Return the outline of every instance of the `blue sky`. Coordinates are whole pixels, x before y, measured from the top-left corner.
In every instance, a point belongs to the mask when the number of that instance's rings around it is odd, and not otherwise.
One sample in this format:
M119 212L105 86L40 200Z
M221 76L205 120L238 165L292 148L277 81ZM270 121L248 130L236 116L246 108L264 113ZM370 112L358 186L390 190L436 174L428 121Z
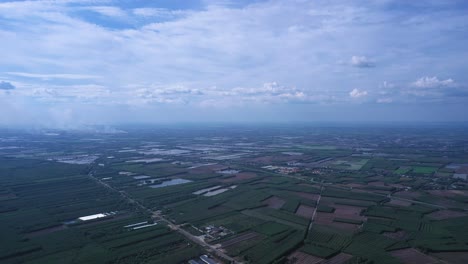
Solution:
M0 1L0 125L38 125L56 127L70 127L92 124L231 121L240 122L319 122L468 121L468 4L464 1L395 1L389 0L367 1L219 1L65 0L61 1L40 0L36 1Z

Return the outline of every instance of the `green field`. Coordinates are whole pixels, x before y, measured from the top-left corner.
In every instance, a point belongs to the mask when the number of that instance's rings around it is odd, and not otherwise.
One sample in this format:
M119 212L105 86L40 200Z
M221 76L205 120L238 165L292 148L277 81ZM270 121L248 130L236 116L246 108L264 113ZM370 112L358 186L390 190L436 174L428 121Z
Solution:
M412 172L418 174L431 174L437 171L437 168L435 167L431 167L415 166L417 167L413 167Z
M394 173L399 174L405 174L411 171L411 167L402 167L398 168L398 169L394 171Z

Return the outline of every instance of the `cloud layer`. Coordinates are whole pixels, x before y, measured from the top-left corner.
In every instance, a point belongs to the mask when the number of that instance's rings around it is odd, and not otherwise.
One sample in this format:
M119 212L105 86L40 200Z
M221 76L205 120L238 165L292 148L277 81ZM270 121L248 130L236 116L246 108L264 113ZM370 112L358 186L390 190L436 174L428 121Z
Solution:
M403 4L399 1L255 1L195 1L181 5L169 2L163 5L150 1L142 5L140 1L40 0L36 1L13 1L0 3L0 48L4 51L0 63L0 102L8 102L0 114L0 124L11 124L11 113L21 113L26 124L39 113L43 118L60 119L60 109L69 116L87 122L118 122L122 112L140 116L142 122L189 119L206 120L221 120L226 117L237 120L249 119L268 120L275 117L279 120L343 120L340 116L327 110L350 112L349 108L383 107L382 116L392 114L394 119L429 120L443 116L454 117L453 112L467 104L468 78L465 71L468 52L468 8L464 1L421 1ZM395 115L394 107L427 109L426 105L438 103L445 112L438 115L420 114L416 111ZM75 114L94 110L93 118ZM454 110L443 108L443 104L459 107ZM373 120L375 116L369 115L366 119ZM147 111L159 113L151 115Z

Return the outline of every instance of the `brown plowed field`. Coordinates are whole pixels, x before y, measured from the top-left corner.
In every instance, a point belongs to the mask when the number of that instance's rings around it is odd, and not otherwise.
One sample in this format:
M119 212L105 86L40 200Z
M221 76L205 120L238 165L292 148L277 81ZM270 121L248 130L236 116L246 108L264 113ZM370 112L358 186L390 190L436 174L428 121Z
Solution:
M385 186L385 183L381 181L376 181L374 182L369 182L368 185L371 186Z
M428 217L433 218L431 219L439 220L453 218L460 217L468 215L467 214L463 212L447 210L441 210L439 211L438 211L428 214Z
M315 201L318 199L319 195L317 194L302 192L290 192L292 193L302 198L303 198Z
M360 213L363 209L362 207L334 204L330 204L335 208L335 212L331 213L317 212L314 222L318 224L328 225L329 226L339 228L345 230L355 231L359 229L360 225L353 224L340 222L333 222L334 218L342 218L355 220L364 221L368 218L360 215Z
M360 221L366 220L366 217L360 215L360 214L363 209L362 207L351 206L347 205L334 204L333 206L335 209L334 216L340 218L344 218L356 220L362 220Z
M189 173L193 173L197 174L204 173L212 173L216 171L227 169L228 167L224 165L216 164L212 164L214 165L207 165L194 168L189 170Z
M276 196L272 196L263 201L264 205L265 204L270 208L276 209L280 209L285 203L286 201Z
M236 174L231 177L225 179L219 180L222 182L230 182L244 180L254 178L257 176L255 173L249 172L243 172Z
M459 195L468 196L468 191L464 190L430 190L429 193L434 195L446 197L453 197Z
M300 216L306 218L310 219L312 216L315 209L316 208L304 205L301 204L297 209L295 214Z
M434 253L433 255L438 258L443 260L451 264L464 264L468 263L468 252L442 252L440 253Z
M359 225L352 224L340 222L335 222L332 220L336 217L333 213L329 213L317 212L315 217L314 222L315 223L332 227L343 230L354 231L355 231L359 229Z
M287 263L290 264L315 264L319 263L324 260L324 259L298 251L296 251L287 257L288 261Z
M413 248L406 248L408 249L403 249L392 251L391 250L390 254L406 264L410 264L421 263L427 264L438 263L438 261L434 258L428 255L422 253Z
M352 255L344 253L339 253L339 254L327 260L320 264L343 264L345 263L353 257Z

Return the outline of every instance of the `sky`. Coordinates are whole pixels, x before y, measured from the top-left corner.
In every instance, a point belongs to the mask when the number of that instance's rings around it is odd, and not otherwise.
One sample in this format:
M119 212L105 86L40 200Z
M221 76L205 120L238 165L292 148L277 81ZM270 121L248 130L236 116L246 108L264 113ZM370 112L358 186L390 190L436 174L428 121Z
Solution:
M0 126L40 126L66 128L97 124L188 122L322 122L468 122L468 2L464 0L428 1L384 0L367 1L301 0L276 1L104 0L64 0L4 1L0 2Z

